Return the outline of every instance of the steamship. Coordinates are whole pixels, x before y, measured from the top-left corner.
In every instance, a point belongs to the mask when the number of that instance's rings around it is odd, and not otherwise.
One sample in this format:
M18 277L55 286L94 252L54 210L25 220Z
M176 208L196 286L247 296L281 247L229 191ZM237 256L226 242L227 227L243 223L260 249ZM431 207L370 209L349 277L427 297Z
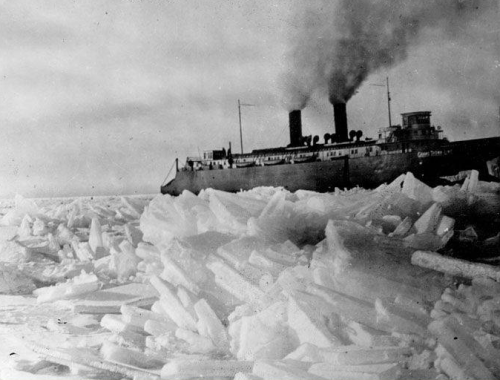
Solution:
M282 187L292 192L301 189L319 192L329 192L339 188L349 188L357 186L372 188L391 181L401 174L411 172L418 178L429 184L438 184L442 177L455 175L461 171L477 169L482 177L492 179L500 177L498 166L494 159L500 155L500 137L452 142L443 137L441 128L431 125L431 111L421 111L402 114L402 124L381 129L377 139L362 138L362 131L348 131L346 103L333 104L334 112L335 133L324 135L324 141L320 143L320 136L302 136L301 110L295 110L289 113L290 144L285 147L254 150L250 153L236 154L229 149L204 151L202 157L188 157L181 167L177 158L175 162L175 178L161 185L162 194L179 195L186 189L196 194L203 189L210 188L231 192L246 190L261 186Z

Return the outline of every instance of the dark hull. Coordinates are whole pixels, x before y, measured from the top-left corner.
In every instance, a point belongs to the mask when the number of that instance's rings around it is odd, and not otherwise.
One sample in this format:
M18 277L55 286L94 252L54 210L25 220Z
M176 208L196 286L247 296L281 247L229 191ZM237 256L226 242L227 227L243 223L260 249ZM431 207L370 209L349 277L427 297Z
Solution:
M175 179L160 188L163 194L178 195L185 189L197 194L203 189L210 188L231 192L250 189L261 186L283 187L292 192L301 189L322 192L332 191L337 187L342 188L358 186L366 188L372 188L395 179L401 174L411 172L417 177L429 183L435 182L438 177L456 174L460 171L474 169L479 170L481 174L486 174L486 161L500 155L500 138L493 138L460 143L447 143L443 150L448 152L445 156L435 152L426 153L416 151L355 158L341 157L331 161L326 161L268 166L215 170L187 171L179 171Z

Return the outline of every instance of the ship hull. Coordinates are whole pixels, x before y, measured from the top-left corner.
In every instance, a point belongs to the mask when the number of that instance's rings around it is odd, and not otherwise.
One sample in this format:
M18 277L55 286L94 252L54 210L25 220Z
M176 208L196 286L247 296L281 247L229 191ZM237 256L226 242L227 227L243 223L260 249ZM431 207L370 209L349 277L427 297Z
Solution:
M259 166L243 168L208 170L187 170L176 172L176 178L160 188L163 194L178 195L187 190L197 194L203 189L210 188L231 192L250 189L261 186L283 187L292 192L300 189L321 192L333 191L336 187L343 188L358 186L366 188L372 188L395 179L401 174L411 172L418 178L428 183L435 183L439 177L453 175L463 170L477 169L483 175L487 174L486 161L500 155L500 137L447 144L434 151L416 151L353 158L339 157L333 160L268 166Z
M355 186L372 187L391 180L410 168L418 171L419 158L415 152L405 154L394 154L374 157L348 158L340 158L330 161L290 164L219 170L181 171L177 173L176 178L161 188L162 194L179 195L184 190L188 190L196 194L207 187L230 192L250 189L261 186L283 187L292 192L301 189L322 192L332 191L337 187L342 188Z

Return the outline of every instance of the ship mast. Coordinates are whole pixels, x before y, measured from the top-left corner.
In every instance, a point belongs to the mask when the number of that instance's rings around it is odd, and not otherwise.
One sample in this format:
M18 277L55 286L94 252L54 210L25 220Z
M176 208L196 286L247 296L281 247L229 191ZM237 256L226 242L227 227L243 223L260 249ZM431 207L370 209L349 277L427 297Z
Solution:
M242 130L241 113L241 103L239 99L238 100L238 105L239 123L240 138L241 150L241 154L243 154L243 147Z
M387 91L388 110L388 117L389 127L391 127L392 126L391 113L390 103L391 101L389 83L389 77L386 77L386 85L380 84L370 84L371 86L386 87Z
M252 104L250 104L242 103L240 101L240 99L238 99L238 108L239 122L240 140L241 150L241 154L243 154L243 147L242 128L242 119L241 108L242 106L246 106L250 107L255 105Z
M391 118L391 109L390 105L391 99L390 95L389 82L389 77L386 77L387 90L388 108L388 113L389 127L393 126L392 125Z

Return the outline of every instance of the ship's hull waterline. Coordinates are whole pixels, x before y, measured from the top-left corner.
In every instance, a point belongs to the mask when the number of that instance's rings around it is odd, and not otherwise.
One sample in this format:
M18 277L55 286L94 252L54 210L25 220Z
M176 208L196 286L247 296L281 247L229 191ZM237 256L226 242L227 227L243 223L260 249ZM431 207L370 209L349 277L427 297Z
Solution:
M373 188L381 184L391 181L401 174L411 171L416 177L428 182L432 182L440 176L452 175L461 170L477 169L486 174L485 157L468 157L468 162L453 154L445 156L423 156L421 152L412 152L353 158L340 157L332 161L286 164L272 166L211 170L179 171L173 180L160 188L163 194L178 195L185 189L197 194L203 189L210 188L231 192L250 189L261 186L268 186L283 187L292 192L300 189L321 192L330 192L337 188L347 188L357 186L368 188ZM500 147L500 138L495 143Z

